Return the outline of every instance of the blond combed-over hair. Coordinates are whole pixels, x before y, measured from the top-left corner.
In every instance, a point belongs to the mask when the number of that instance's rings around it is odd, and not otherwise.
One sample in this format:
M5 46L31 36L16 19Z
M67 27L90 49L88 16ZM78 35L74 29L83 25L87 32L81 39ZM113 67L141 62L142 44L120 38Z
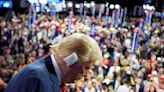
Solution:
M51 51L56 54L61 58L62 58L62 59L75 52L76 53L78 57L80 62L90 62L94 63L97 62L101 63L102 59L102 54L99 47L97 43L94 39L87 35L80 33L75 33L67 37L63 38L63 40L57 45L51 45Z

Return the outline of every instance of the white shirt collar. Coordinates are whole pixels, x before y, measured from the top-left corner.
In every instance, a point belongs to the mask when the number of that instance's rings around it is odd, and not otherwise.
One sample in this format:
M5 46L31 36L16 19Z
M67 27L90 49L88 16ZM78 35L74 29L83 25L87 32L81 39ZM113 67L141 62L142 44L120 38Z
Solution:
M61 84L61 78L62 76L60 68L56 60L55 59L54 55L52 53L51 55L51 59L56 73L60 84Z

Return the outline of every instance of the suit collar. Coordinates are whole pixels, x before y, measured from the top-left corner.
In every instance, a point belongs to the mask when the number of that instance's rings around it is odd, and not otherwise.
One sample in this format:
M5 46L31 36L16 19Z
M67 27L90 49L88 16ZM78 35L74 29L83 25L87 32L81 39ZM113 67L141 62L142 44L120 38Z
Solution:
M61 77L61 71L57 62L54 57L54 55L50 54L52 55L47 56L45 59L46 68L47 68L50 73L57 75L59 83L60 85L61 83L61 79L62 75Z
M48 71L48 72L56 75L56 73L54 67L52 63L51 58L52 57L48 56L46 57L45 58L45 64Z
M51 54L51 58L55 71L56 71L59 82L61 85L61 81L62 75L61 70L53 54Z

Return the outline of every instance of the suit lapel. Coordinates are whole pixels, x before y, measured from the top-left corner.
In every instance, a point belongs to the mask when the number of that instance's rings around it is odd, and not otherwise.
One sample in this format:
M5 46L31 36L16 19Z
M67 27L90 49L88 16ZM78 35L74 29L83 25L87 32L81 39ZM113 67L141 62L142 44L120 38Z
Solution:
M46 57L45 56L45 61L46 67L48 71L49 72L56 75L56 73L53 65L52 62L50 55Z
M45 56L45 61L44 59L46 67L48 71L50 79L52 83L52 87L54 91L55 92L60 92L60 86L59 81L57 77L57 75L55 71L55 69L52 63L52 61L50 55L46 57Z

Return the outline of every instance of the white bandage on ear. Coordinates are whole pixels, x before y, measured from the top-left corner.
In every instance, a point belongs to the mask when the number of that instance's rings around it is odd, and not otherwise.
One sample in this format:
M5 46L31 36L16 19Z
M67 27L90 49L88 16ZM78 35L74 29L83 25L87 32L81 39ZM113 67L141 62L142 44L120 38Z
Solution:
M79 59L76 53L75 52L71 54L63 59L64 61L67 65L67 66L71 66L77 62L79 61Z

